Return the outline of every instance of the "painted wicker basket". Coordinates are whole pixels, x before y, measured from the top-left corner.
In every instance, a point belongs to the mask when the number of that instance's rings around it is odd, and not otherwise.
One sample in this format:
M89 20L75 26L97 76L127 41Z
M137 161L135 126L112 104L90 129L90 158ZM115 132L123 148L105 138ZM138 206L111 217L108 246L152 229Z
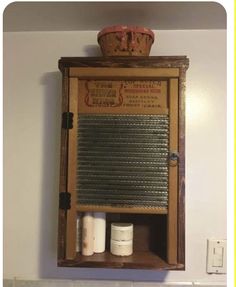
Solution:
M102 52L104 56L148 56L150 52L151 47L154 41L154 33L149 29L143 27L131 26L110 26L112 27L107 27L101 30L98 34L97 38Z

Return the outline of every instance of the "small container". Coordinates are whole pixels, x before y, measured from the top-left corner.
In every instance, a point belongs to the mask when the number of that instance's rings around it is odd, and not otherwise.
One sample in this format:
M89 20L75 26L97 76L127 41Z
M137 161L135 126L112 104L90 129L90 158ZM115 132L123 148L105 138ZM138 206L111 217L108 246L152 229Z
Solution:
M121 241L128 241L133 240L133 224L131 223L112 223L111 226L111 238L112 240Z
M104 56L148 56L150 52L151 47L154 41L154 33L149 29L144 27L132 26L119 25L115 26L106 27L99 32L97 38L99 44L101 48L102 52Z
M132 255L133 251L133 240L124 241L120 241L114 240L111 239L110 244L110 250L113 255L120 256L128 256Z
M93 255L94 251L94 220L93 213L91 212L85 212L83 217L82 234L82 255L86 256L90 256Z
M82 250L82 218L81 214L77 214L76 227L76 252L81 252Z
M97 253L101 253L105 251L106 230L106 213L100 212L94 212L94 252Z

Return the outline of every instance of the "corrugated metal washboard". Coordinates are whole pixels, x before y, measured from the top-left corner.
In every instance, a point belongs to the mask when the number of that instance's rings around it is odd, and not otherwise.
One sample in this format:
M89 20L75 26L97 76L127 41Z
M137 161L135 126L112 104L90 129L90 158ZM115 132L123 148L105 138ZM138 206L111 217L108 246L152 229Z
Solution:
M77 203L80 205L100 205L118 207L167 207L168 203L168 157L169 125L169 119L168 115L80 115L78 121L78 149L77 154L78 158L77 177Z

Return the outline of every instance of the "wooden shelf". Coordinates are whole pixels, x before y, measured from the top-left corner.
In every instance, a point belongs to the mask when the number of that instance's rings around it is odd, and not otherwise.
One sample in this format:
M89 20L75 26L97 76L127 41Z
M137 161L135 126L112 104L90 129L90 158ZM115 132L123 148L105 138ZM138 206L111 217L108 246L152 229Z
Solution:
M166 214L168 213L168 209L165 207L120 207L114 207L102 205L97 206L95 205L77 205L77 211L80 212L97 212L116 213L126 213L145 214Z
M65 267L83 267L106 268L116 268L139 269L146 269L167 270L184 270L184 266L181 264L171 265L166 263L166 261L161 258L153 252L149 251L145 251L135 252L130 256L125 257L113 256L110 252L106 251L107 252L95 254L91 256L83 256L77 253L77 256L75 260L62 260L58 262L58 266Z

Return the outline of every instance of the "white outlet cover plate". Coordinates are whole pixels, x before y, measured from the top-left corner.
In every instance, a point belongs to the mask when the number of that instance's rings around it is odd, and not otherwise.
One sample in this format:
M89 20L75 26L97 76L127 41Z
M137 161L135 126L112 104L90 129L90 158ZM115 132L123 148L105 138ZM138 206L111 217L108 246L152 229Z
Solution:
M227 272L227 256L226 258L227 252L227 241L223 239L224 240L214 239L208 239L207 242L207 273L224 274Z

